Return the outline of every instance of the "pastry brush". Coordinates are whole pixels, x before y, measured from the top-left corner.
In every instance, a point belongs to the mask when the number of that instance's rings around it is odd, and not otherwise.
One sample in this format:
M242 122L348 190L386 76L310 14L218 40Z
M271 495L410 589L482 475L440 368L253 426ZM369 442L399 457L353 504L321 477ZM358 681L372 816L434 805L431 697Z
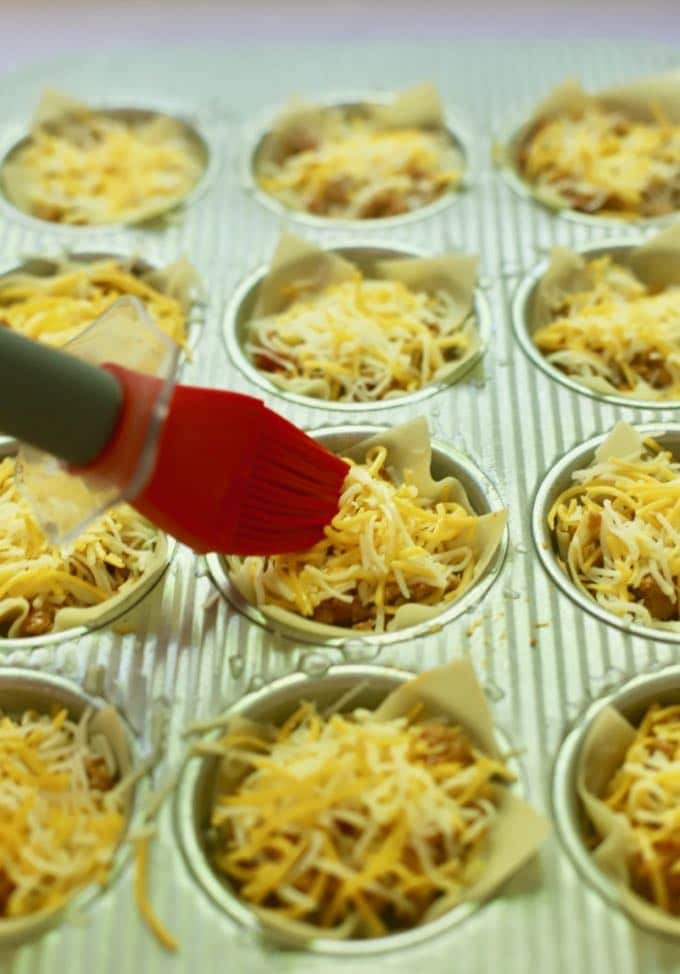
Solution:
M74 534L110 504L123 499L158 526L201 553L209 551L259 555L303 550L322 538L324 527L335 515L348 465L256 398L232 392L174 383L174 362L163 377L109 361L98 365L33 341L0 326L0 430L60 460L60 464L45 462L44 454L26 453L24 490L50 536L61 540ZM99 318L114 336L116 317L131 316L141 323L146 312L134 299L125 298ZM89 344L98 325L90 325Z

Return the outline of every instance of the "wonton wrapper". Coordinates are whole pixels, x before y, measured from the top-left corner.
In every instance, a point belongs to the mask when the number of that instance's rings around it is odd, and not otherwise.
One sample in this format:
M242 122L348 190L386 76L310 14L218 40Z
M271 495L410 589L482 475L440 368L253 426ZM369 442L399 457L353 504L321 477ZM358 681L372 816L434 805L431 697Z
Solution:
M596 717L585 738L580 755L576 781L577 791L588 817L602 841L591 854L596 864L612 881L616 895L624 909L641 925L662 933L680 936L680 918L665 913L632 890L628 861L639 848L634 832L625 816L610 809L601 799L608 783L624 761L625 755L636 734L635 727L614 707L608 706Z
M66 134L72 125L77 132L80 124L79 118L93 113L106 115L110 110L105 107L90 106L55 89L45 89L32 117L28 138L41 127L48 126L53 130L63 129ZM12 151L0 170L0 185L9 201L18 209L32 216L31 210L33 199L26 184L23 167L14 160ZM198 184L200 176L193 187L182 193L155 203L140 204L135 211L126 217L113 217L110 222L81 224L77 226L106 226L144 223L155 219L175 209ZM161 117L173 129L179 129L185 134L190 151L198 157L205 169L205 151L196 141L191 130L181 120L157 111L149 110L149 116ZM74 226L57 221L55 225Z
M538 328L555 321L557 316L555 309L559 307L566 296L589 289L591 285L587 269L587 263L601 255L591 253L580 254L568 248L558 246L551 249L548 268L538 283L526 306L526 323L531 337ZM626 253L613 249L611 253L612 261L631 270L641 282L652 290L680 287L680 220L653 236L642 245L634 246ZM589 377L568 375L574 382L605 395L622 395L621 391L601 376ZM659 401L649 396L649 390L637 389L630 392L630 398L648 398L652 401ZM602 245L606 252L606 241Z
M385 104L368 102L362 103L368 117L374 121L378 129L411 128L432 129L445 128L444 110L435 85L426 82L396 93L390 102ZM323 132L325 118L329 109L337 106L330 105L326 106L295 99L277 118L258 149L256 160L256 171L263 164L278 164L286 154L286 147L292 138L311 136L316 137L318 133Z
M418 702L424 705L418 721L434 718L447 718L453 724L461 726L479 750L494 758L503 758L496 739L489 706L471 663L466 660L457 660L409 679L389 694L375 710L376 715L388 721L407 715ZM551 830L548 820L505 785L495 785L498 814L481 857L483 868L475 881L459 894L444 895L434 902L415 929L439 917L462 903L486 900L506 880L534 855ZM296 943L313 939L347 939L351 934L341 926L329 931L304 922L284 920L266 909L248 905L263 923ZM235 791L243 779L243 767L222 761L217 776L211 802L219 791ZM262 737L262 725L237 718L229 726L243 726ZM300 699L307 700L303 687ZM354 709L350 700L348 710Z
M103 754L109 753L114 757L120 780L124 778L132 769L133 759L126 730L121 718L114 707L107 705L94 712L90 717L88 743L97 752ZM76 890L62 903L42 910L36 913L16 918L0 918L0 950L13 947L43 934L50 927L60 921L74 899L80 896L86 890L95 888L97 884L89 883ZM134 795L134 788L129 788L122 797L124 824L120 840L112 851L112 858L125 840L125 835L131 818Z
M562 198L558 192L537 186L525 178L519 166L519 153L527 137L537 123L555 118L565 113L580 112L593 107L620 111L638 121L658 121L657 117L650 107L650 103L662 110L672 123L680 124L680 70L674 70L667 73L608 88L592 94L586 91L576 79L568 79L551 91L508 144L501 148L501 160L514 168L535 197L553 209L574 209L570 203Z
M453 382L462 372L466 372L484 351L474 314L474 295L478 260L476 256L450 254L432 258L375 259L362 274L367 279L382 279L399 281L411 290L427 292L445 291L453 301L457 321L465 322L457 332L469 340L469 348L461 357L446 364L423 388L433 384ZM252 316L245 327L249 328L253 320L282 313L296 298L320 292L330 286L351 280L359 267L346 258L289 233L284 233L281 237L267 274L260 284ZM303 388L297 382L295 393L314 397L319 385L318 380L310 379ZM272 385L283 390L289 389L289 380L266 374ZM403 398L409 392L395 392L376 401ZM295 296L291 298L291 286L295 286Z
M411 471L420 495L436 500L446 494L448 500L455 501L472 513L474 512L461 481L451 476L435 481L430 474L431 447L428 423L423 416L364 440L343 452L347 457L361 461L370 447L384 445L388 452L386 469L395 483L400 483L406 470ZM373 630L358 630L321 624L294 612L272 605L257 605L255 591L243 567L243 559L231 555L227 561L230 579L245 599L255 605L266 617L288 629L294 629L322 639L356 639L375 634ZM507 510L503 509L482 515L478 518L475 536L471 543L476 561L472 584L480 578L491 563L503 536L507 519ZM386 628L387 633L421 624L436 617L457 600L453 599L433 605L407 603L399 607Z

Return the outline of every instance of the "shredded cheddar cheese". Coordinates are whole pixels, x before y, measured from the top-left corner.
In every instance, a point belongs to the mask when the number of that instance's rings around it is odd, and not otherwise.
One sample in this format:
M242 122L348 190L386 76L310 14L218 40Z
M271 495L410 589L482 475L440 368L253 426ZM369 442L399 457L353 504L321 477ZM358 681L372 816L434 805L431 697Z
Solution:
M419 706L408 717L385 720L366 710L322 716L312 704L304 703L278 729L259 725L229 728L222 740L196 745L196 752L222 755L227 768L240 778L238 786L217 788L211 817L210 854L216 869L228 877L244 900L262 910L261 915L301 921L347 937L376 937L419 924L437 898L448 894L455 900L483 869L484 846L495 819L497 796L493 783L513 780L503 763L476 750L461 729L436 720L417 722Z
M628 863L634 890L661 909L674 915L680 914L680 705L664 706L653 704L646 712L628 749L622 765L608 784L602 799L612 810L624 816L632 828L638 847Z
M53 272L47 275L18 271L0 278L0 322L30 338L60 346L74 338L123 295L133 295L141 300L160 329L179 345L185 346L187 334L187 318L191 300L190 293L199 280L188 260L183 259L159 271L149 271L137 266L134 260L126 261L110 258L82 261L67 257L55 263Z
M0 714L0 917L18 918L59 906L88 883L106 883L114 851L121 838L125 822L123 798L126 786L125 779L119 781L119 772L109 748L96 746L88 740L91 711L86 711L77 723L62 709L52 717L28 711L17 718Z
M646 286L627 268L612 261L611 257L605 256L587 262L586 271L592 283L587 290L564 295L553 321L537 329L533 335L536 345L553 365L587 386L636 398L654 400L674 400L680 398L680 287L668 287L657 293Z
M154 556L159 537L157 530L127 505L120 505L93 524L73 543L68 551L62 551L48 543L26 502L19 494L14 481L15 460L7 457L0 462L0 633L10 637L38 635L53 630L58 613L66 608L99 606L116 595L132 588L146 573Z
M385 217L418 209L458 186L462 179L461 158L445 130L409 128L380 129L368 116L340 108L325 109L320 132L295 132L280 159L276 161L262 161L257 168L257 179L260 187L290 208L324 216L356 219Z
M581 211L631 219L666 215L680 207L680 125L672 123L656 110L656 121L637 121L620 112L594 107L575 115L566 114L539 122L529 134L520 149L519 164L524 177L559 204Z
M663 450L651 439L623 456L614 456L573 474L574 483L560 494L549 512L548 523L556 538L559 551L566 570L577 586L610 612L648 626L676 628L680 617L678 595L680 576L680 467L670 452Z
M276 605L326 624L382 632L400 606L410 602L432 605L456 599L468 588L474 578L475 558L472 545L479 518L456 502L443 499L435 502L420 495L408 472L400 486L390 482L386 469L387 449L381 446L370 450L363 464L345 458L350 468L344 484L338 512L325 531L325 538L305 552L230 560L231 569L246 576L255 592L258 604Z
M173 207L195 187L203 173L204 161L194 141L179 120L160 114L124 114L95 110L75 103L64 116L34 126L28 139L15 150L6 164L3 179L5 190L13 201L34 216L50 221L75 225L91 225L146 218Z
M257 366L267 372L272 382L282 389L334 401L373 401L417 390L436 378L447 364L465 354L470 345L470 338L461 330L464 322L446 291L438 291L433 294L411 290L401 282L389 280L365 280L358 270L354 279L330 286L317 293L296 298L282 313L251 320L246 351Z

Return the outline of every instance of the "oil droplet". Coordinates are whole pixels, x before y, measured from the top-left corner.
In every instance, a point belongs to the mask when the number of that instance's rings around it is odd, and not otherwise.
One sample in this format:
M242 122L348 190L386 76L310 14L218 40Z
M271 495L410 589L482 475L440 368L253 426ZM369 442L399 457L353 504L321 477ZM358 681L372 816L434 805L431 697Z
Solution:
M244 657L239 655L233 655L229 657L228 663L230 672L234 678L238 678L243 674L245 663Z
M514 547L514 551L518 554L526 554L528 550L526 545L521 542L517 542Z
M377 657L380 651L380 645L370 643L364 640L358 639L345 641L340 649L346 661L351 663L366 662L373 660Z
M265 680L263 676L259 674L255 674L250 680L247 688L249 692L253 692L257 691L261 689L265 686Z
M487 379L477 379L473 381L473 386L477 389L484 389L487 384Z
M506 692L494 682L487 682L484 686L484 692L488 699L493 702L497 702L504 698Z
M502 593L505 598L509 600L516 600L520 598L521 593L511 588L505 588Z
M300 668L307 676L323 676L328 670L330 666L330 662L327 656L316 653L307 654L303 657Z

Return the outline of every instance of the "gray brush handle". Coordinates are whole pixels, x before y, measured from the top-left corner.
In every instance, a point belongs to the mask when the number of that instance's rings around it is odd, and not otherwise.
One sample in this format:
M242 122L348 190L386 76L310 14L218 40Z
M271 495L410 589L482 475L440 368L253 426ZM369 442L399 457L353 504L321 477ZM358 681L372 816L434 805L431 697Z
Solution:
M28 339L0 325L0 432L11 435L77 466L87 464L100 454L111 438L118 418L122 402L122 393L116 378L106 371L63 352Z

